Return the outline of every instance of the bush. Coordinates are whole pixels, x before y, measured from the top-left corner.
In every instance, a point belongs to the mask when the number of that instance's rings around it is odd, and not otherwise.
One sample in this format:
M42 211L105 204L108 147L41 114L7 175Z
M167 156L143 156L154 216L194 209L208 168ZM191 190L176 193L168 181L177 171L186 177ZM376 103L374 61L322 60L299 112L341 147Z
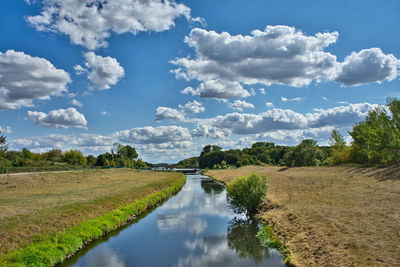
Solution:
M267 178L264 174L263 176L253 173L248 176L238 178L233 182L227 185L227 195L228 201L236 212L246 212L249 216L255 214L259 205L265 200L267 193L268 189L268 185Z

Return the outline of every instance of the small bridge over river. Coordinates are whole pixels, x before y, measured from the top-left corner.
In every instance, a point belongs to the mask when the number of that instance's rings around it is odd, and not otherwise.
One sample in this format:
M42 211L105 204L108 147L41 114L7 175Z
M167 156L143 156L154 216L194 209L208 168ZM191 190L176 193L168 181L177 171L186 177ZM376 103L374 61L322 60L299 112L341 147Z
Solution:
M201 169L193 168L174 168L173 170L177 172L182 172L186 174L193 173L198 173L202 170Z

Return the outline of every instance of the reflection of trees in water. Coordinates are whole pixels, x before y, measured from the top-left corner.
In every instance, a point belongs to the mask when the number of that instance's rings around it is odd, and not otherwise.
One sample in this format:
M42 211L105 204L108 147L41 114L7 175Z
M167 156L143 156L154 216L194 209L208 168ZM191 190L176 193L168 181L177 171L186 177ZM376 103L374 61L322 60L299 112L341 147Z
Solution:
M201 186L204 191L209 194L214 193L214 194L218 194L222 192L224 190L224 186L221 184L215 182L214 180L210 179L202 179L201 182Z
M227 231L228 247L236 252L237 255L241 258L245 258L254 259L256 263L261 262L263 258L268 258L269 256L267 248L262 247L262 246L256 235L259 230L257 222L239 219L235 219L231 221Z

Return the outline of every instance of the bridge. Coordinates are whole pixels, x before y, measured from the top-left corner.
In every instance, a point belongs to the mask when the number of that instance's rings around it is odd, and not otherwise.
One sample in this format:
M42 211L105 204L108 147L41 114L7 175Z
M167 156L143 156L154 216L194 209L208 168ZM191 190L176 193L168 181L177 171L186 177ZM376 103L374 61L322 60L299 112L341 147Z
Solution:
M186 174L189 173L198 173L202 170L201 169L193 168L174 168L173 170L177 172L182 172Z

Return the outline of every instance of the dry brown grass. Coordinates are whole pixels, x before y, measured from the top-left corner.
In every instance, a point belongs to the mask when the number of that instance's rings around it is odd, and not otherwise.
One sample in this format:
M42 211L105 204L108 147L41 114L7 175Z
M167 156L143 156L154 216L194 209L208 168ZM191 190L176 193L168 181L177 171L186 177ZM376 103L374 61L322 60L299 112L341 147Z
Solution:
M94 218L125 204L133 202L141 197L145 196L165 188L180 174L162 172L140 171L129 169L111 169L107 170L90 170L67 172L55 172L13 175L0 175L0 256L10 251L32 243L38 237L46 233L51 234L65 229L85 220Z
M400 182L399 168L394 167L385 169L370 168L366 169L345 167L314 167L292 168L247 166L238 169L209 171L208 174L223 182L230 182L236 177L255 172L268 175L270 188L268 195L268 201L262 208L260 212L261 217L271 225L274 232L281 240L289 250L291 254L291 262L299 266L400 266Z

